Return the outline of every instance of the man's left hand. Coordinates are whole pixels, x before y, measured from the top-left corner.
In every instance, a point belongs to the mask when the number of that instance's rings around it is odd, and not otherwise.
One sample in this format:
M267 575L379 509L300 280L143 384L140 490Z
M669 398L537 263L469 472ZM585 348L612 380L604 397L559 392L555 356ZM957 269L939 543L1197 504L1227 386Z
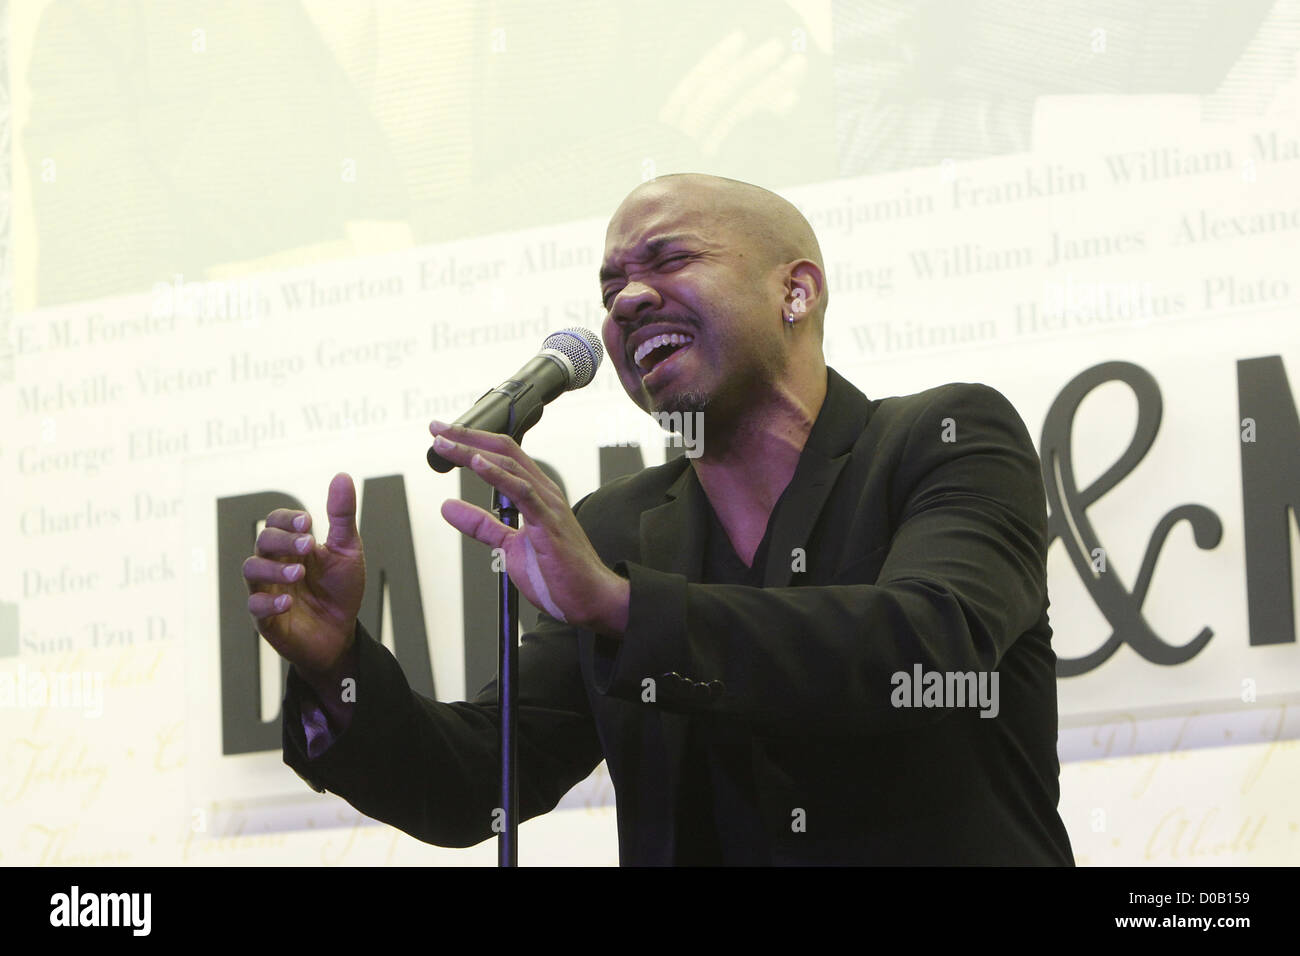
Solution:
M504 554L505 567L521 593L536 606L561 621L611 637L621 636L627 625L630 583L603 564L555 482L508 436L435 421L429 426L437 453L455 464L469 468L505 496L520 513L520 529L508 528L490 512L458 499L447 499L440 508L443 518L459 531Z

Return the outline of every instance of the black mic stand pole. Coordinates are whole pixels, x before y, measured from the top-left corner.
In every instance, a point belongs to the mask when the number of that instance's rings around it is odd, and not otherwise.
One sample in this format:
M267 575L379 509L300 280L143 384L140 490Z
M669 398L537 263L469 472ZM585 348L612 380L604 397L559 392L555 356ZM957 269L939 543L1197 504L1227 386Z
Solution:
M517 779L517 723L518 591L510 579L504 559L499 563L497 592L498 598L499 645L497 691L500 721L500 803L493 815L492 827L498 834L498 866L517 867L518 792ZM525 433L541 419L544 402L537 389L527 382L511 380L495 391L502 401L508 402L507 427L502 430L520 444ZM502 523L513 530L519 528L519 512L508 499L493 487L493 508ZM442 460L431 447L427 456L430 466L441 471L448 470L435 464Z
M518 633L518 590L510 579L504 558L499 562L497 587L499 634L498 680L497 688L500 722L500 809L502 813L494 824L501 827L498 837L498 867L514 867L518 865L517 850L518 802L516 728ZM493 508L499 520L508 527L517 529L519 525L519 512L503 494L493 488Z

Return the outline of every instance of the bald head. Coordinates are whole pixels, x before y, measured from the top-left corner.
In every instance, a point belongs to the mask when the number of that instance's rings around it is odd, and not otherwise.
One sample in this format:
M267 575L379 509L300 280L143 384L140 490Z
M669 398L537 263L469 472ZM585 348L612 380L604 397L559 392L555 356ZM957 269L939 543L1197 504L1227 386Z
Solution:
M630 192L623 205L656 191L669 192L699 212L701 219L726 232L736 243L745 247L757 268L765 271L775 266L803 259L814 261L824 276L825 269L819 244L811 226L795 206L775 193L749 183L723 177L697 173L665 174L641 184ZM829 291L823 288L811 315L820 331L829 299Z
M773 193L748 183L702 174L674 174L637 185L610 218L600 276L602 305L607 312L601 333L624 389L646 411L708 411L714 435L757 427L785 415L802 422L808 410L819 406L826 389L823 329L826 299L821 251L809 224L793 205Z

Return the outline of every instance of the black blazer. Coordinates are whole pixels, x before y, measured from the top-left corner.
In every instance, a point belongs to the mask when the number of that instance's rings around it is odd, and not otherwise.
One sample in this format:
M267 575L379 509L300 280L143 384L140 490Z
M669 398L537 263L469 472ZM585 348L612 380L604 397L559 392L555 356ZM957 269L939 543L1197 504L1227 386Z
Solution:
M773 864L1073 864L1069 840L1059 815L1056 680L1046 586L1047 512L1038 456L1018 414L1000 393L982 384L949 384L908 396L871 400L830 369L827 396L774 520L762 588L700 583L708 502L685 457L609 483L580 501L574 512L604 561L631 581L630 623L621 643L542 617L520 646L519 783L522 820L547 812L604 757L616 793L621 864L673 864L676 799L685 729L690 715L711 710L752 730L753 772ZM283 760L316 789L334 791L362 812L434 845L469 846L493 836L492 812L499 802L495 681L470 702L439 703L412 692L393 656L358 623L358 698L350 728L318 759L308 759L298 702L312 693L291 667L284 701ZM915 674L998 671L998 714L981 717L979 707L900 707L895 673Z

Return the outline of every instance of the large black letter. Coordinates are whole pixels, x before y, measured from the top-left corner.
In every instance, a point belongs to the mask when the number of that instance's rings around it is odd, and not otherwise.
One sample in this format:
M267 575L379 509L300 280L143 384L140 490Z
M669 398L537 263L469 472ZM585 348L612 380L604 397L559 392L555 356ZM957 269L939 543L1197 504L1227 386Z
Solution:
M1253 441L1241 440L1241 465L1250 645L1295 643L1293 576L1288 524L1300 508L1300 420L1280 355L1238 361L1239 424L1247 418L1254 420Z
M281 749L281 731L278 717L268 721L261 720L259 648L261 640L247 607L248 591L242 572L243 560L254 553L258 523L277 507L305 511L301 502L285 492L263 492L217 499L217 510L220 668L222 720L222 753L228 755ZM288 671L288 663L280 658L280 679L282 687Z
M359 532L365 549L366 569L366 587L358 616L362 624L376 640L382 640L383 591L388 588L393 626L394 652L412 689L431 698L436 698L409 512L402 475L364 480L360 504Z
M260 715L261 691L259 657L260 636L247 609L248 590L242 575L242 561L255 550L258 523L276 508L306 510L299 500L285 492L264 492L217 499L219 616L222 725L222 752L228 755L281 749L280 715L264 722ZM366 552L367 580L358 619L377 640L382 640L383 592L388 586L394 630L394 650L413 689L433 698L434 686L406 496L401 475L365 480L361 490L359 531ZM280 659L280 687L287 676L288 662ZM318 543L321 526L317 523Z

